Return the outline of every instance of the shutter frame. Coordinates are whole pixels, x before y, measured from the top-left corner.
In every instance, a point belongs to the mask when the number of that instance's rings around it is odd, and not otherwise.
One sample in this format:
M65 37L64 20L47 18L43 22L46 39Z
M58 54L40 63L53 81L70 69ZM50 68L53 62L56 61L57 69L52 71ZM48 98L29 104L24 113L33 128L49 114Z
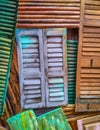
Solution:
M3 115L4 113L4 106L6 98L7 89L9 80L10 70L12 58L12 55L14 43L14 39L16 24L17 14L18 4L18 0L14 1L14 2L10 0L9 1L5 1L1 0L0 3L0 4L2 7L0 9L0 72L1 70L0 75L0 89L1 87L0 92L1 92L0 95L1 100L0 101L0 115ZM2 80L3 78L3 82Z

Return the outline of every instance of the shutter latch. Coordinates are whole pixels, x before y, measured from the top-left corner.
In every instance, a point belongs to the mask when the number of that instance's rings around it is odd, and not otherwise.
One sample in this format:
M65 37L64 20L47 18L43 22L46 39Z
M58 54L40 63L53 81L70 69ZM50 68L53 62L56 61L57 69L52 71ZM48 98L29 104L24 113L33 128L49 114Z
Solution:
M90 67L93 67L93 59L91 59L90 62Z
M88 102L87 107L88 111L90 108L90 104Z

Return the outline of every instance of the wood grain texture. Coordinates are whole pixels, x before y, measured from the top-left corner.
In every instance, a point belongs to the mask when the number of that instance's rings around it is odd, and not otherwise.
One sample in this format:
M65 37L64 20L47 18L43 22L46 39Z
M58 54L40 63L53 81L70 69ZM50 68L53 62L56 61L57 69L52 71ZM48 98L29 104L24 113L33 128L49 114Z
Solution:
M97 124L97 128L99 128L100 126L100 115L95 115L97 116L86 117L88 118L83 118L79 120L77 120L78 130L84 130L84 127L86 130L90 129L88 130L93 130L91 129L95 130L95 129ZM96 130L100 130L98 129L96 129Z
M100 79L100 72L99 74L100 66L99 62L100 58L100 34L100 1L88 0L83 0L81 4L81 14L80 21L79 40L78 57L77 68L77 72L76 97L76 111L99 111L100 105L99 100L100 102L100 96L99 98L100 92L100 87L99 83ZM96 82L98 85L98 87L94 85ZM89 8L92 6L94 8Z
M38 28L49 27L64 27L64 26L72 28L72 27L77 28L79 27L80 8L80 0L47 0L36 0L38 1L30 0L31 1L25 0L19 0L18 16L17 25L18 28L34 28L40 27Z

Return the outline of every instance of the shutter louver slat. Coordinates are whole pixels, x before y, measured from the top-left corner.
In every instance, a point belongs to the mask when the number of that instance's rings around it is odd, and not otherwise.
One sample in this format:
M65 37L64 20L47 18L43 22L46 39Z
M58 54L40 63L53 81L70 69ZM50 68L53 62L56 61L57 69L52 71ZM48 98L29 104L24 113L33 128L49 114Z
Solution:
M23 30L17 30L16 33L17 37L18 51L19 69L20 82L21 96L21 104L22 108L26 109L31 108L40 108L45 106L45 95L44 86L45 88L44 79L44 70L43 53L42 55L43 48L42 31L43 30L37 29L30 30L25 30L21 29Z
M68 72L68 103L71 104L75 104L75 93L76 79L76 69L77 57L76 59L77 51L78 41L74 40L67 40L67 58Z
M80 36L79 41L80 45L78 53L78 60L77 77L77 81L76 100L76 111L99 111L100 105L100 84L100 62L99 64L100 58L100 19L100 1L88 0L83 0L81 4L81 9L82 7L81 14L81 21L80 26L81 26L79 34Z
M17 27L19 28L23 28L44 27L66 27L73 27L77 28L79 27L80 9L80 0L63 0L59 1L55 0L43 0L31 1L25 0L27 1L19 0L18 14Z
M47 107L58 106L62 105L66 105L67 103L67 70L66 51L66 38L67 34L66 33L66 29L49 29L51 28L44 30L44 45L45 63L46 81L46 103ZM53 49L54 44L57 50L60 50L60 52L54 51L54 47ZM51 44L51 46L47 46L50 44ZM60 45L59 47L56 45ZM58 33L60 32L61 34ZM52 51L49 51L50 50Z
M8 83L9 76L10 70L11 61L12 57L13 46L14 40L14 34L16 22L17 12L18 4L18 0L12 1L14 0L0 0L0 99L1 97L0 102L0 115L2 115L4 111L4 104L6 99L6 95Z

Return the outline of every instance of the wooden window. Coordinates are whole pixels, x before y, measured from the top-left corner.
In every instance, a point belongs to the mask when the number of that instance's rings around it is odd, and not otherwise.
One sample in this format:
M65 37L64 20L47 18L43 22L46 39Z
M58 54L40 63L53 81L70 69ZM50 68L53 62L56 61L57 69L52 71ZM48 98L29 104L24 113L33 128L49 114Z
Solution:
M100 61L99 63L100 59L100 1L86 0L82 0L81 7L81 19L79 35L79 44L78 55L77 74L77 82L76 99L76 111L99 111L100 109Z
M22 108L26 109L29 108L37 108L65 105L67 104L67 72L66 67L67 69L66 54L66 29L43 29L45 30L39 29L30 29L26 30L22 29L23 30L18 30L16 31L17 37L18 50L19 70L20 83L21 95L21 104Z

